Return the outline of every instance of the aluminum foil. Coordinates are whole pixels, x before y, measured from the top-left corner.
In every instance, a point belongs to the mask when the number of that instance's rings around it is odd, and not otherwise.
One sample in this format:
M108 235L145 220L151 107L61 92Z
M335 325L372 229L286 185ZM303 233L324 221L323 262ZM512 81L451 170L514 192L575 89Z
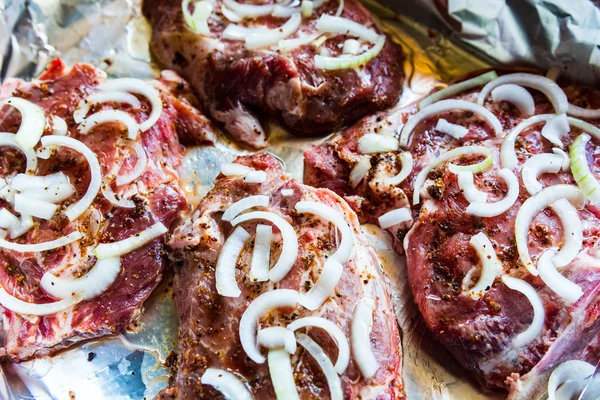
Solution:
M594 71L598 64L598 52L600 19L597 10L584 0L569 0L567 8L562 0L486 0L387 0L388 8L372 0L364 1L380 20L385 31L404 47L407 54L405 87L400 103L407 104L462 74L501 62L530 61L545 67L556 66L559 61L578 71ZM148 45L150 27L140 15L138 0L0 0L0 80L8 77L35 78L52 58L61 56L67 63L88 62L106 70L112 76L157 77L159 67L152 63ZM177 320L168 276L146 303L139 333L123 332L120 336L80 345L51 358L14 365L3 365L0 371L0 399L151 399L169 383L170 371L165 364L177 345ZM363 230L377 251L391 279L398 320L403 332L404 376L409 399L499 399L505 396L501 393L482 393L450 356L427 332L410 294L403 259L393 252L389 237L376 227L367 224ZM208 190L222 164L245 152L220 133L215 147L189 148L181 170L181 185L192 203L197 203ZM307 146L324 140L294 138L274 121L267 126L270 137L269 151L282 159L292 176L302 179L302 153ZM595 77L595 71L580 76Z

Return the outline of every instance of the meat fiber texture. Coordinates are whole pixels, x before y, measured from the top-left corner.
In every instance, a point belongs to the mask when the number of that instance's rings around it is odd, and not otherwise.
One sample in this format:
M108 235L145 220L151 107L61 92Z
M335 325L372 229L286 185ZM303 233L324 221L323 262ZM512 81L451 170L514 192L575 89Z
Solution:
M194 109L184 97L175 97L167 88L172 87L185 91L185 83L173 74L168 74L154 84L160 91L163 102L162 114L156 124L148 130L139 134L137 141L142 144L148 158L147 166L142 175L125 188L135 201L136 208L113 207L100 192L92 205L82 216L71 222L60 210L50 221L38 220L29 232L17 239L18 243L36 243L51 240L78 230L86 236L82 240L54 250L36 253L23 253L0 249L0 285L10 294L29 303L45 303L57 301L40 287L40 280L45 271L64 278L77 278L86 273L97 262L92 249L99 243L122 240L158 222L168 226L188 205L178 183L178 175L175 168L180 164L184 149L177 138L180 133L187 141L210 142L213 134L207 120ZM19 361L49 355L81 341L117 333L126 327L131 327L142 310L142 304L160 281L166 264L163 239L159 238L123 256L121 260L121 270L112 285L99 296L79 303L64 312L42 317L20 315L1 306L0 356L11 361ZM63 118L69 127L67 135L81 141L91 149L98 159L104 176L122 161L118 174L129 173L136 163L136 154L118 145L123 129L119 124L109 123L97 126L87 135L80 134L72 115L80 100L97 91L96 86L107 80L104 72L83 63L68 67L61 60L54 60L36 81L8 80L0 87L0 99L14 96L23 98L40 106L50 122L53 115ZM90 179L88 164L80 153L60 146L48 160L39 159L37 175L46 175L60 171L66 174L76 191L70 200L78 200L87 190ZM3 177L25 170L24 158L16 151L3 147L0 151L0 170ZM15 132L20 124L20 113L11 107L0 107L0 131ZM139 96L143 109L135 110L126 104L119 107L141 121L147 119L151 108L146 99ZM9 202L0 199L0 207L12 210ZM97 105L95 109L114 108L115 104ZM50 125L43 134L52 134Z
M399 331L391 303L389 285L374 251L362 235L356 216L342 199L329 190L312 188L297 182L284 173L278 161L268 154L237 158L237 163L267 172L267 180L261 184L249 184L238 178L218 176L215 185L191 217L176 228L169 244L173 251L172 257L181 267L175 276L174 287L180 326L179 331L178 370L175 387L169 390L180 399L216 399L221 395L211 387L200 383L201 376L208 367L227 369L244 378L257 399L276 399L267 364L258 364L250 360L241 346L238 330L240 318L250 303L261 294L274 289L293 289L303 293L316 281L327 256L336 252L336 228L327 221L315 215L300 215L293 210L298 201L315 201L329 206L342 213L352 229L355 241L352 257L346 263L335 293L317 310L312 312L300 306L274 311L260 321L260 326L286 325L293 320L307 316L320 316L337 323L349 339L353 310L358 301L365 296L376 299L370 343L380 366L374 377L367 379L362 377L353 358L341 379L344 399L404 399L401 371L401 351ZM281 282L252 282L248 277L253 241L249 240L237 262L236 279L241 291L240 297L224 297L218 294L215 285L215 267L222 245L233 229L229 223L221 220L222 212L231 204L245 197L260 194L270 196L269 206L262 210L273 212L291 223L298 235L299 253L295 265ZM329 398L329 388L318 365L300 345L292 360L299 396L303 399ZM326 332L315 327L306 331L325 351L334 362L337 356L337 345ZM272 266L281 254L282 236L275 227L271 260ZM259 221L249 221L242 225L252 236ZM281 194L284 189L293 190L289 197Z
M397 250L406 253L409 279L414 298L428 327L464 368L471 372L484 387L510 389L510 398L533 398L544 391L540 384L560 362L577 359L596 364L599 356L600 328L599 314L600 306L600 208L590 203L578 213L583 225L584 242L579 254L569 265L560 269L560 273L583 288L584 295L574 304L569 304L547 287L539 277L532 277L520 263L515 241L515 218L520 207L530 196L522 183L521 170L524 162L533 155L552 152L553 145L541 136L542 123L533 126L519 135L515 147L519 162L514 171L520 182L519 196L515 204L503 214L489 218L475 217L465 212L468 202L458 186L456 176L443 164L430 173L419 204L411 207L415 221L408 234L405 226L391 228ZM415 176L436 157L453 148L469 145L482 145L492 150L494 161L491 168L475 176L477 187L489 193L488 203L502 200L507 190L505 182L498 177L501 137L495 137L491 127L476 115L458 111L442 113L427 119L414 130L409 150L415 159L414 170L401 185L378 192L374 183L377 177L395 175L399 170L398 151L370 155L372 169L355 189L348 183L350 172L361 156L356 145L362 135L389 129L392 134L400 131L410 116L417 112L416 104L365 118L324 145L312 147L305 152L305 182L314 186L330 188L346 198L364 221L376 222L376 217L398 206L411 206ZM466 274L480 271L480 260L468 240L479 232L484 232L490 239L506 274L523 279L532 285L542 298L546 315L543 331L535 340L521 348L512 348L512 340L529 326L533 318L533 309L524 295L507 287L498 279L480 300L473 300L461 291ZM534 261L545 249L561 247L563 238L562 223L551 210L547 209L537 215L530 226L529 249ZM600 91L589 87L570 85L563 87L571 103L590 108L600 108ZM506 103L495 104L489 97L484 106L496 115L507 133L524 119L516 108ZM439 118L467 127L470 131L463 139L457 140L435 130ZM542 174L539 179L543 186L561 183L577 185L569 170L556 174ZM537 114L554 113L553 107L542 93L530 89L535 101ZM589 151L599 145L597 137L588 145L588 162L595 176L600 174L598 151ZM582 131L571 126L571 133L562 137L565 151ZM460 94L455 98L473 101L481 87ZM598 121L589 120L598 127Z
M401 92L404 75L402 49L388 37L381 53L362 68L333 71L320 70L315 67L313 59L320 51L309 45L301 46L289 52L280 51L276 47L247 50L243 41L224 40L222 35L229 22L221 13L222 0L215 1L213 13L208 21L211 35L203 36L193 33L184 22L180 0L144 0L143 12L153 26L151 48L158 59L164 66L175 70L191 83L211 116L225 125L225 129L236 139L258 149L266 145L266 134L258 118L259 112L279 117L287 128L298 135L316 135L329 133L368 114L395 104ZM381 33L367 10L356 0L347 0L341 16L352 20ZM300 30L289 38L295 38L299 35L310 35L316 32L315 24L320 14L335 14L339 2L329 1L314 11L310 18L304 18ZM285 19L268 16L252 20L245 24L268 27L274 29L284 23ZM339 55L346 36L338 35L321 46L328 49L335 56ZM276 3L272 0L260 4Z

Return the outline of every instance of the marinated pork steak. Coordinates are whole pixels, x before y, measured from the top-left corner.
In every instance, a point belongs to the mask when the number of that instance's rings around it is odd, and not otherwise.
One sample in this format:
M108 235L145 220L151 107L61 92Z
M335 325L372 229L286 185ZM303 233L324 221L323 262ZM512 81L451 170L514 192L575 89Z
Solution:
M166 1L144 0L143 12L153 26L152 48L159 61L165 66L178 72L193 85L211 116L225 125L225 129L235 138L255 148L266 146L265 133L258 119L259 112L278 116L291 131L301 135L315 135L328 133L363 116L396 103L400 94L404 75L402 49L381 33L366 9L358 1L350 0L344 2L326 1L280 3L276 1L237 3L233 0L200 1L191 7L187 1L171 0ZM192 26L186 23L182 7L199 18L189 16Z
M497 79L491 72L451 87L409 107L366 118L325 145L310 148L305 154L305 183L332 189L346 198L366 221L396 209L411 207L414 224L407 234L405 229L413 220L404 213L377 220L389 224L397 244L406 253L409 278L414 298L430 330L466 369L487 387L510 389L510 398L537 398L545 393L543 384L555 368L568 360L581 360L595 365L599 358L600 254L597 240L600 226L596 177L600 174L597 147L600 136L598 125L600 98L598 90L574 85L561 87L541 76L525 73L507 74Z
M3 237L0 241L0 299L2 320L0 356L5 360L19 361L51 354L80 341L117 333L135 322L144 301L159 282L166 264L162 237L168 226L188 205L178 185L178 175L175 168L180 164L184 149L178 140L178 133L189 141L211 143L213 136L208 120L191 107L186 99L175 97L167 88L173 85L184 91L185 84L173 73L152 84L136 79L108 80L103 72L83 63L68 67L60 60L54 60L40 78L30 83L19 80L8 80L0 88L0 146L0 187L0 224Z
M174 279L175 298L180 321L178 370L175 387L168 392L180 399L214 399L231 390L244 391L246 398L265 399L321 398L344 399L404 399L399 331L391 303L388 283L375 253L361 233L356 216L342 199L329 190L308 187L290 178L272 155L258 154L239 158L234 163L224 167L214 186L191 217L176 228L169 243L175 262L181 266Z

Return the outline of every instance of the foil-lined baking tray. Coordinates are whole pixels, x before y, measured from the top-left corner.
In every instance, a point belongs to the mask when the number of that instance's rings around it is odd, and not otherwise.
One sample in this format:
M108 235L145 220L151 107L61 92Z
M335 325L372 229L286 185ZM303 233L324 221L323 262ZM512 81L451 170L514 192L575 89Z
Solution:
M399 103L407 104L466 72L503 63L526 62L549 68L555 66L583 81L592 82L599 77L600 13L590 0L568 0L387 0L385 6L372 0L365 0L365 4L374 12L386 32L403 47L407 55L405 88ZM100 67L112 76L156 77L160 69L152 62L148 46L150 28L141 16L138 0L0 0L0 80L9 77L36 78L52 58L61 57L68 63L87 62ZM14 365L3 365L0 371L0 399L151 399L168 384L177 343L177 319L168 275L145 304L139 332L124 332L118 337L85 343L51 358ZM375 226L365 225L363 230L377 251L394 284L393 294L399 323L403 331L404 376L408 399L501 399L505 393L482 393L445 350L428 334L410 294L403 259L392 251L390 238ZM216 146L189 148L181 171L181 185L192 203L196 203L208 190L222 163L246 152L220 134ZM302 179L302 155L305 147L327 139L305 139L293 137L274 121L267 126L270 137L268 150L282 159L293 176Z

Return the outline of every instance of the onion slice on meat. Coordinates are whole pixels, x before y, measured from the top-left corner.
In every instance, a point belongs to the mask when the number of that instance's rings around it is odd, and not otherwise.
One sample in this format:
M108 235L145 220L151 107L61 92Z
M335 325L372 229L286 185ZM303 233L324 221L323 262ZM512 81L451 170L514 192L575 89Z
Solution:
M238 226L225 242L220 252L215 269L215 276L217 292L222 296L229 297L239 297L241 292L236 282L236 264L242 250L251 235L242 227Z
M241 25L229 24L224 30L222 35L223 39L231 40L236 41L244 41L247 36L252 33L266 33L270 31L266 26L250 27L243 26Z
M575 381L583 383L586 379L593 375L596 369L593 365L581 360L570 360L562 363L552 371L548 383L548 400L557 400L556 392L559 386L569 381Z
M590 169L588 164L586 152L586 146L591 138L586 132L577 137L570 147L571 171L578 185L590 201L595 204L600 203L600 184Z
M271 14L273 17L280 18L288 18L297 13L301 13L302 9L295 7L291 7L278 4L275 4L273 10Z
M46 147L57 146L62 146L70 148L81 153L87 161L89 166L91 179L86 192L82 198L77 202L69 206L65 212L66 216L72 221L78 218L84 211L88 209L96 197L100 189L102 182L102 174L98 160L94 153L83 143L70 137L54 136L46 136L41 139L42 145Z
M488 168L492 163L493 160L491 151L487 148L483 146L466 146L453 149L441 155L432 161L420 171L414 181L413 204L414 206L420 202L420 191L431 171L440 165L461 156L482 154L486 157L484 160L478 163L465 166L459 166L452 164L455 168L450 168L453 172L457 174L464 171L473 172L481 172Z
M7 209L6 208L2 208L1 210L0 208L0 228L3 229L8 229L18 224L19 224L19 218L18 218Z
M132 182L139 178L144 172L147 166L147 156L145 150L140 142L136 141L123 140L122 142L124 146L132 148L136 154L137 158L136 163L134 167L129 173L125 174L118 173L116 181L117 186L121 186Z
M105 259L98 260L92 269L83 276L76 279L70 279L60 278L48 272L44 273L40 282L42 289L54 297L60 299L67 299L74 295L78 295L82 301L93 298L99 295L108 289L116 279L121 269L121 261L119 257Z
M238 15L234 12L225 6L225 4L222 4L221 9L221 14L228 20L232 22L237 23L241 22L244 19Z
M36 217L41 219L48 220L52 219L58 207L57 205L46 201L39 200L29 197L27 197L22 194L16 193L14 200L14 210L19 213L22 213Z
M365 177L368 172L371 168L371 162L369 156L361 156L359 160L355 165L351 171L349 177L349 182L352 188L356 188Z
M568 100L563 90L553 81L543 76L527 73L515 73L501 76L485 85L479 95L477 101L479 105L483 105L490 92L501 85L512 84L523 86L538 90L547 96L554 107L556 114L562 114L567 112L568 106Z
M271 379L276 396L278 400L299 400L300 398L298 394L291 364L290 355L283 349L273 349L268 352L268 363Z
M249 272L249 278L255 282L259 282L268 281L268 274L270 263L271 244L273 239L272 226L259 224L256 227L256 233L250 271Z
M474 176L472 172L468 171L462 171L458 173L458 183L459 187L463 193L464 197L471 203L486 203L488 195L486 192L479 190L476 186L474 182Z
M292 225L280 216L272 212L256 211L240 215L231 221L232 227L247 221L258 219L264 219L274 224L281 232L283 243L281 253L276 263L269 272L269 280L275 282L279 282L286 276L293 266L298 256L298 242L296 233Z
M20 145L15 139L16 138L15 134L10 133L6 132L0 132L0 146L6 146L14 148L22 152L26 159L26 167L27 173L34 173L37 169L37 156L35 151L31 148L26 148Z
M350 349L347 337L338 325L331 321L322 317L316 317L306 317L298 319L289 324L286 328L292 331L296 331L305 327L316 327L324 330L333 338L337 345L338 349L338 356L335 365L335 369L339 375L343 374L347 368L350 358Z
M73 113L73 119L76 123L80 123L84 121L92 105L107 103L121 103L128 104L135 109L141 109L141 102L133 95L123 91L119 90L117 91L102 91L90 94L90 95L80 101L76 109Z
M394 151L398 150L399 146L399 142L395 137L377 134L364 134L359 140L358 148L360 152L364 154L384 152L390 151Z
M265 362L265 357L260 353L256 336L259 319L265 314L279 307L295 307L298 302L298 291L287 289L276 289L271 291L263 293L248 305L241 318L239 324L239 332L241 345L248 357L256 363L261 364Z
M0 239L0 248L2 248L22 253L33 252L39 252L51 250L62 247L79 240L84 237L80 232L76 231L51 241L31 244L23 244L6 241L5 239Z
M373 312L375 305L374 299L364 298L359 301L355 307L351 327L351 335L352 353L359 369L365 379L369 379L374 376L380 366L373 352L370 336L373 322Z
M262 183L266 181L267 177L267 175L265 171L258 171L252 170L247 173L243 178L244 182L249 183Z
M97 126L107 123L120 123L127 127L128 135L128 139L135 140L138 134L139 126L135 118L130 115L129 114L119 110L102 110L84 119L80 124L78 128L81 134L87 134Z
M32 149L39 141L44 131L46 124L46 118L43 109L37 105L27 100L17 97L11 97L0 102L0 106L5 105L9 105L17 109L21 115L21 122L17 132L14 137L15 142L23 149Z
M253 396L246 386L237 376L230 372L222 369L208 368L201 377L201 384L212 386L222 394L227 400L253 400Z
M394 186L398 185L404 181L408 177L412 171L414 165L412 156L410 152L402 152L399 156L401 163L401 170L396 176L390 177L384 179L384 183L388 185Z
M420 110L438 101L454 96L459 93L485 84L499 77L495 71L490 71L481 75L447 87L432 94L419 102L418 106Z
M296 211L302 214L313 214L331 222L340 233L341 237L341 241L335 253L329 256L323 267L321 274L312 288L307 292L300 295L299 303L309 310L316 310L332 295L343 271L343 265L351 258L354 241L353 232L341 213L331 207L324 204L312 201L302 201L297 203L295 207Z
M577 209L565 199L560 199L551 204L551 208L560 219L563 227L563 245L552 260L554 265L558 267L562 267L568 265L578 254L581 249L583 241L583 227Z
M558 173L561 171L565 171L569 168L570 162L569 156L563 151L557 148L553 149L554 154L544 153L533 156L526 161L521 170L522 178L525 187L530 195L534 195L543 189L542 184L538 181L538 177L542 174L549 173Z
M25 191L35 189L42 189L59 184L69 183L69 178L62 172L58 172L56 173L43 176L38 175L18 174L15 176L11 182L11 188L22 192Z
M561 114L549 120L543 127L541 132L542 136L548 140L553 144L561 148L564 146L560 138L565 134L569 133L570 129L570 125L566 114Z
M314 4L312 0L302 0L301 5L301 11L302 15L304 18L308 18L312 15L314 7Z
M116 194L113 190L111 186L111 182L104 178L101 188L101 192L104 197L112 204L118 207L129 208L135 208L136 206L134 201L130 199L127 199L122 196Z
M263 31L252 31L244 38L245 44L247 49L256 49L276 45L278 42L287 38L296 32L300 27L302 20L302 16L299 14L294 14L282 25L273 29L266 29Z
M270 4L259 5L247 4L241 4L233 0L224 0L224 5L231 10L237 15L242 18L255 18L270 15L274 9L274 5Z
M33 218L29 215L21 214L19 224L13 226L9 228L10 238L13 239L18 237L22 235L31 229L34 225Z
M364 25L349 19L337 16L333 16L326 14L322 14L316 24L316 28L323 33L331 33L355 36L361 39L372 43L376 43L380 39L380 35L375 31L364 26Z
M468 294L473 300L477 300L481 298L485 295L485 292L491 288L497 276L502 275L502 265L495 252L493 245L487 236L482 232L479 233L471 237L469 243L475 250L481 262L481 271L479 279L475 285L470 289L468 290Z
M202 35L210 35L210 30L208 24L208 19L212 12L213 6L210 1L200 1L195 4L193 13L190 13L189 8L190 0L183 0L182 5L182 11L186 24L194 33Z
M303 35L296 38L280 40L277 45L278 49L283 52L288 52L298 48L302 46L308 45L321 36L320 32L308 35Z
M546 250L538 259L537 267L539 272L539 276L548 287L557 294L571 304L575 303L583 294L583 291L580 286L569 280L559 273L553 263L553 258L556 253L552 250Z
M5 308L19 314L24 315L43 316L55 314L66 310L72 307L81 300L76 296L75 296L55 302L38 304L25 302L7 293L4 288L0 287L0 304Z
M575 117L587 119L596 119L600 118L600 109L589 109L583 108L569 103L567 114Z
M360 49L360 43L358 40L352 39L348 39L344 41L343 50L342 49L343 54L348 54L355 55L359 53Z
M506 102L513 104L519 111L521 115L529 117L535 113L535 103L531 94L524 87L511 83L496 86L491 92L492 98L495 103Z
M481 217L492 217L502 214L515 204L519 194L519 184L518 179L512 171L508 169L502 169L498 171L498 176L504 180L508 187L508 191L503 199L493 203L481 202L471 202L465 211L469 214Z
M403 223L408 221L412 221L412 216L411 212L409 208L404 207L392 210L380 216L378 219L379 224L382 229L386 229L398 224Z
M141 247L169 231L163 224L159 222L138 233L134 234L123 240L110 243L100 243L95 249L95 256L101 259L116 257L124 255L131 252L140 247Z
M64 136L66 136L68 132L68 127L65 120L63 118L56 116L52 116L53 130L53 135Z
M466 127L448 122L446 119L440 118L435 128L439 132L446 134L456 139L461 139L468 134L469 130Z
M343 69L356 68L366 64L379 55L385 45L386 37L385 35L380 35L375 45L368 50L360 54L351 56L345 55L337 57L334 57L326 55L316 55L314 58L315 67L324 70L338 70Z
M506 275L505 274L502 278L503 283L512 290L518 291L527 297L533 308L534 316L531 325L524 331L518 334L513 340L512 347L516 349L525 346L538 337L542 330L544 325L545 315L544 305L538 293L530 284L523 280Z
M257 339L258 344L270 350L272 349L283 348L290 354L294 354L297 348L296 339L292 330L280 326L276 326L258 330Z
M582 208L585 200L583 193L580 189L573 185L561 184L557 184L546 188L528 199L523 203L517 214L515 225L515 237L517 248L521 262L533 276L538 276L538 271L534 266L529 253L527 237L530 225L536 215L550 205L558 200L563 198L568 200L577 207Z
M501 136L503 131L502 125L496 116L482 106L467 101L450 99L451 100L442 100L423 109L409 119L402 129L400 139L400 146L404 148L408 146L413 130L423 121L440 113L455 110L471 112L480 116L490 124L494 132L495 136Z
M296 339L300 345L304 347L306 351L310 354L317 363L325 376L329 388L331 400L343 400L343 395L341 381L329 357L321 347L307 335L300 333L296 335Z
M57 204L67 199L72 196L75 192L74 188L71 184L67 183L59 183L61 184L52 185L42 188L31 189L23 191L22 194L26 197L34 199L52 203Z
M257 195L253 196L250 196L242 199L229 206L223 214L221 219L225 221L231 221L240 214L245 211L251 208L259 206L266 207L269 203L269 196L263 195Z

